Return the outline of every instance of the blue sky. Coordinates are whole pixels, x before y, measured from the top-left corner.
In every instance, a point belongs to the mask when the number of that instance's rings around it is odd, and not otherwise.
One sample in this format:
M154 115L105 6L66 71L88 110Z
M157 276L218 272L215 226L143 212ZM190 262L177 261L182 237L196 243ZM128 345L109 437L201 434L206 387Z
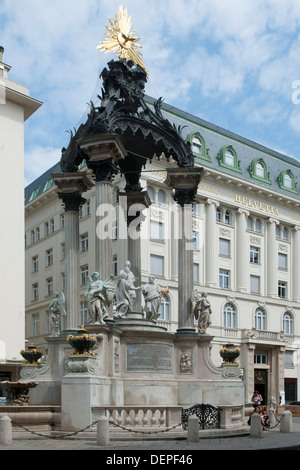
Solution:
M300 0L160 0L126 0L50 0L0 0L0 44L5 48L4 62L12 66L9 79L30 87L30 95L43 102L43 106L25 123L25 185L32 181L60 159L61 148L69 142L68 130L78 126L85 119L89 101L101 91L100 73L108 61L117 57L96 50L98 43L104 39L105 26L115 15L120 4L127 9L137 36L141 37L143 60L150 74L145 92L155 98L162 97L167 103L280 152L300 160Z

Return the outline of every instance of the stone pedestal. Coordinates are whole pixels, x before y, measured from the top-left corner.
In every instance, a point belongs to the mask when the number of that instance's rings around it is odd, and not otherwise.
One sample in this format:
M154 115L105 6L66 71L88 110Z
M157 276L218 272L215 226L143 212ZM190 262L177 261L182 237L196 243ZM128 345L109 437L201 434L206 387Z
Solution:
M212 362L210 353L212 336L206 335L180 335L168 332L165 328L150 320L143 318L140 312L130 312L128 317L117 319L112 327L105 325L85 325L87 333L97 338L97 343L91 351L92 355L85 356L75 355L66 338L53 337L48 339L49 353L46 364L37 370L34 379L38 383L31 398L31 404L48 404L60 400L61 406L61 429L67 432L81 430L95 422L101 416L111 417L116 423L126 426L152 426L157 425L171 426L180 423L180 410L201 403L208 403L221 408L222 418L221 426L225 429L243 426L244 386L239 376L239 367L216 367Z

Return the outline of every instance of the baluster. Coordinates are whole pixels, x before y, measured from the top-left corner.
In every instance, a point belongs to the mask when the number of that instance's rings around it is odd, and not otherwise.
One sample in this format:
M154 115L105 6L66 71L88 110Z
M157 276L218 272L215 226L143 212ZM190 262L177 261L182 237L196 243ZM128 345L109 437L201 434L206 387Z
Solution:
M144 426L146 426L148 422L147 411L147 410L145 411L144 409L142 410L143 414L142 422Z

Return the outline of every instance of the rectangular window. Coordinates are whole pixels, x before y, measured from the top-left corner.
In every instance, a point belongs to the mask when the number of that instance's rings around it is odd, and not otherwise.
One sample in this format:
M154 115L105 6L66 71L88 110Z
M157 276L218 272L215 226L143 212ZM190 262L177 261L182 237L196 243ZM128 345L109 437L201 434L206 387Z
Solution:
M250 246L250 262L255 264L259 264L260 262L260 250L259 248L254 246Z
M33 273L38 272L38 256L34 256L32 259L32 271Z
M287 270L287 255L282 253L278 253L278 268L282 270Z
M44 236L48 236L49 234L49 224L47 221L44 225Z
M46 280L46 288L47 296L48 296L52 295L53 291L53 278L51 277L47 279Z
M118 238L118 222L116 218L114 218L112 222L112 240L117 240Z
M61 243L61 261L65 260L65 243Z
M60 228L64 228L65 221L64 214L63 212L61 215L60 213Z
M83 285L87 283L88 279L88 265L85 265L80 267L80 284Z
M193 250L198 250L199 248L199 233L194 231L193 232Z
M87 324L90 322L88 306L88 302L86 301L81 301L80 304L80 322L82 325L86 325Z
M195 263L194 262L193 267L194 283L199 283L199 264Z
M53 250L52 248L46 251L46 266L49 266L53 264Z
M230 288L230 271L222 269L220 269L219 272L219 287L224 288Z
M83 234L80 238L80 251L83 252L87 251L88 249L88 233Z
M91 211L90 200L87 200L85 204L86 208L86 214L87 216L91 214Z
M150 255L150 273L154 275L161 276L161 277L164 276L164 258L163 256L155 255Z
M283 281L278 281L278 297L283 298L287 298L287 283Z
M38 283L34 283L32 286L32 300L38 300L39 296L38 285Z
M37 313L32 315L32 336L38 336L40 333L40 317L39 313Z
M222 256L226 257L230 257L230 240L225 239L221 238L219 240L219 255Z
M54 233L55 227L54 223L54 219L51 219L50 222L50 233Z
M164 238L163 237L163 223L151 220L150 223L150 239L156 241L162 242Z
M268 363L268 358L267 351L261 350L255 350L254 355L254 363L257 364L267 365Z
M260 294L260 277L255 275L250 275L250 292L256 294Z

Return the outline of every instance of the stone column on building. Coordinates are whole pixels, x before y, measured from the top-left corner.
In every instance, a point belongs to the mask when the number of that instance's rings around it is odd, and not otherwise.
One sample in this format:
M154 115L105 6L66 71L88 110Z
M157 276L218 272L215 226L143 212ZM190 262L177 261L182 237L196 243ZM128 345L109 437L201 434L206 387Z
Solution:
M119 203L123 210L126 220L127 254L127 258L131 265L131 270L134 275L136 280L134 285L137 287L141 285L141 225L145 217L143 210L151 206L151 201L147 192L148 191L129 191L127 192L119 192ZM141 291L139 288L136 293L132 307L132 312L142 313L142 298Z
M205 236L205 285L208 286L215 287L218 285L217 262L218 247L217 243L216 228L216 210L219 206L219 202L215 200L209 198L206 202L206 213Z
M247 241L246 237L247 219L249 212L240 208L236 210L237 218L236 244L236 287L237 291L242 292L246 292L248 284L248 271L247 267L249 262L249 250Z
M266 274L267 280L267 296L272 297L277 297L278 293L278 284L277 280L278 264L278 258L276 244L276 226L280 222L272 218L268 218L267 235L267 270Z
M191 296L194 289L193 268L193 231L192 208L197 189L203 174L203 168L176 168L167 170L167 177L165 182L167 186L175 190L174 199L177 202L179 211L179 234L177 234L178 240L178 327L177 334L195 334L194 317L193 318Z
M293 288L292 297L294 301L296 301L300 302L300 271L298 261L299 263L300 257L300 226L296 225L293 230L293 241L292 239L293 244L292 255L292 270Z
M51 175L59 190L58 195L62 201L65 211L65 221L64 225L65 229L65 292L67 319L65 326L67 330L77 330L80 322L80 273L79 250L79 211L85 200L82 196L83 193L92 187L92 183L84 172L69 172Z
M112 251L112 227L114 212L112 193L112 183L114 175L118 172L116 164L119 160L125 158L126 151L122 143L117 135L104 134L82 139L79 143L80 148L86 156L87 167L92 170L95 178L95 191L96 209L95 213L96 221L95 267L96 272L98 272L101 280L106 280L109 276L113 274Z

